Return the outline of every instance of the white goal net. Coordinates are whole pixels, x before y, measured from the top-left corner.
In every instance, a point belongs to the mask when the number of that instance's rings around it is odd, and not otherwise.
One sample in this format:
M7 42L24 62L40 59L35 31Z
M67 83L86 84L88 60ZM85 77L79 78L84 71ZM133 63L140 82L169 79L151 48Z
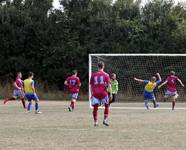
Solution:
M177 76L186 84L186 54L89 54L89 79L91 75L91 74L97 70L97 63L102 60L105 64L105 71L110 74L114 72L117 76L117 79L119 83L119 91L116 100L118 102L134 102L132 101L142 102L143 98L144 84L138 84L140 83L134 81L133 78L136 77L142 79L150 79L150 77L154 75L158 72L159 72L162 78L162 82L164 81L171 70L175 71ZM162 90L155 89L156 96L158 101L163 101L162 96L163 98L165 88L160 89ZM180 87L179 83L178 86L179 99L180 101L184 101L184 89Z

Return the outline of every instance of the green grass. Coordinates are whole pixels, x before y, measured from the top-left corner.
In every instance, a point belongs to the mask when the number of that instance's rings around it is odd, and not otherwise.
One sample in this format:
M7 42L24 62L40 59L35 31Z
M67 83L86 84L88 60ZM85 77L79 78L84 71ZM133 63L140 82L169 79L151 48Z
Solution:
M23 113L20 102L11 102L6 105L0 104L0 149L3 150L74 150L147 150L185 150L186 144L186 110L177 110L173 111L169 110L122 110L112 109L110 117L110 126L106 127L102 125L103 111L101 108L99 112L99 121L100 123L98 127L94 127L91 113L93 112L88 107L88 102L77 102L77 109L73 112L68 112L67 110L68 102L52 101L40 101L40 107L44 114L36 115L33 110L31 113ZM131 104L125 103L120 104L114 104L117 106L143 106L143 103L135 103ZM181 103L176 105L179 107L186 107L186 103ZM170 103L160 104L164 107L170 107Z

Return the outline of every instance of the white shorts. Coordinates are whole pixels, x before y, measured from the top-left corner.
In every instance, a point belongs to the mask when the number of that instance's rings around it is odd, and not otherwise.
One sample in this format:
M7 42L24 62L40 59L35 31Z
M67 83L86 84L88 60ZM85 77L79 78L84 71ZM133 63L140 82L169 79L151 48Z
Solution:
M109 104L109 99L107 95L105 98L101 99L95 98L97 97L92 96L91 100L91 104L92 106L96 104L102 105Z
M178 96L178 95L177 91L173 92L167 90L165 93L165 96Z
M80 94L76 93L70 93L69 98L70 96L70 100L73 99L77 100L78 99L78 95Z
M24 97L24 92L21 90L14 90L13 92L13 96L20 97Z

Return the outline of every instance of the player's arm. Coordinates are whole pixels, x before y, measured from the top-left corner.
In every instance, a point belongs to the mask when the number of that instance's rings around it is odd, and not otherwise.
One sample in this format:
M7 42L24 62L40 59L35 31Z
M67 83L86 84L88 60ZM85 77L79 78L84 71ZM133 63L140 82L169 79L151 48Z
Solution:
M119 84L117 80L116 89L116 93L118 93L119 88Z
M159 73L156 73L157 76L159 81L161 82L162 81L161 77Z
M81 82L79 78L78 79L78 86L81 87Z
M136 78L134 78L135 81L144 83L145 80L140 79Z
M180 84L183 88L184 86L184 85L180 79L178 77L177 80Z
M168 81L166 79L166 81L162 83L162 84L158 86L158 90L159 89L166 84L167 84Z
M14 87L17 89L21 90L22 88L19 87L15 81L14 83Z
M34 81L32 81L31 85L33 93L36 94L34 83Z
M69 81L65 80L64 85L68 86L68 82Z
M112 93L112 90L111 85L112 84L108 83L108 93ZM112 99L112 94L109 94L109 97L111 101Z

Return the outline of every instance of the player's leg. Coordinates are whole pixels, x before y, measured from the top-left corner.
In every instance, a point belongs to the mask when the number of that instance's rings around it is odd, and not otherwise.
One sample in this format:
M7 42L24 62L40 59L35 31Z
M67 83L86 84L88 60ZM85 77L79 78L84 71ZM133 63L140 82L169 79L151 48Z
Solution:
M93 108L93 112L92 113L94 121L94 126L98 126L98 108L100 104L100 100L94 97L91 98Z
M156 108L158 107L158 104L155 96L153 92L151 96L151 98L155 109Z
M25 112L26 110L26 105L25 100L25 96L22 90L19 90L18 96L20 97L24 110Z
M13 96L9 98L5 98L4 103L5 104L9 101L13 101L17 100L18 93L17 90L14 90L13 92Z
M178 96L177 92L173 92L171 97L172 101L172 110L174 110L175 106L176 100Z
M115 102L116 98L116 94L112 94L112 100L108 103L110 104Z
M146 109L150 110L149 109L149 99L151 99L151 97L149 97L149 93L146 93L145 91L144 96L144 101Z
M105 98L101 100L104 105L105 105L104 116L103 124L106 126L109 126L108 122L109 112L109 105L110 107L109 103L109 99L107 95Z
M71 102L69 107L70 107L69 111L73 111L75 108L76 101L78 97L78 93L74 93L72 94L71 95Z
M35 102L35 113L37 114L41 114L42 113L39 109L39 99L37 95L32 95L32 98Z

